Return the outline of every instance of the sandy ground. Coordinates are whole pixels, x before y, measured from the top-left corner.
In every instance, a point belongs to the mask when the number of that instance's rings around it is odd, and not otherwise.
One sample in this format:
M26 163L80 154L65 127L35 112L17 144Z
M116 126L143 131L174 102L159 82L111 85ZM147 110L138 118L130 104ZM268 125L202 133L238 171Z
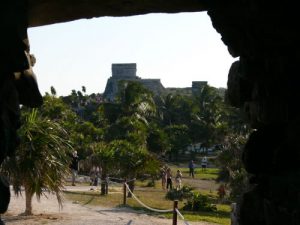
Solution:
M39 225L43 224L60 225L153 225L171 225L173 220L148 215L145 213L138 212L127 208L107 208L100 206L95 207L91 206L84 206L74 203L65 199L63 208L59 209L56 198L52 195L47 198L44 197L38 202L34 196L33 201L33 216L23 216L21 215L25 208L25 201L24 196L15 197L13 193L11 199L8 211L2 218L7 225ZM190 225L212 225L211 223L199 222L189 222ZM184 224L183 221L178 220L178 225Z

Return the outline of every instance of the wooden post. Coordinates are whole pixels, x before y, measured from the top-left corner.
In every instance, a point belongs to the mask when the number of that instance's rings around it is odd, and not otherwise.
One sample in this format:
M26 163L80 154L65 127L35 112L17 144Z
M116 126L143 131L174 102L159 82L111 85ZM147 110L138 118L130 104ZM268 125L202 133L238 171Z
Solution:
M177 214L176 209L178 209L178 200L174 200L173 211L173 221L172 225L177 225Z
M123 205L126 205L127 203L127 188L125 184L126 184L126 179L124 180L123 189Z

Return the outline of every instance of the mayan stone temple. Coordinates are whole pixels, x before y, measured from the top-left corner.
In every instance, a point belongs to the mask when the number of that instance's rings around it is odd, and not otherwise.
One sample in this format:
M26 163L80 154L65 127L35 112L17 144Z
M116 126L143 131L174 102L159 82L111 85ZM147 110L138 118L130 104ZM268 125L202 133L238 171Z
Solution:
M118 92L118 85L119 81L134 81L139 82L155 94L159 95L159 94L163 93L165 89L163 85L161 83L160 79L143 79L137 76L136 74L137 70L137 66L136 63L126 63L122 64L112 64L112 75L107 81L107 82L103 96L107 101L114 101L115 98Z

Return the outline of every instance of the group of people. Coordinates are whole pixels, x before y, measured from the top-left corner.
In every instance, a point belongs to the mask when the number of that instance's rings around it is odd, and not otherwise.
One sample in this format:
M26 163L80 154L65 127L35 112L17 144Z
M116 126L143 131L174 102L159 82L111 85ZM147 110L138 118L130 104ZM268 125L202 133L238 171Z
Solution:
M79 158L77 152L78 151L74 151L71 156L71 161L70 166L72 177L71 181L71 185L74 186L76 185L76 178L78 174L79 168ZM99 166L92 166L92 167L90 171L90 186L98 186L100 177L102 170L103 169Z
M169 190L173 189L173 177L171 169L167 166L166 165L161 168L161 172L162 188L165 190ZM70 166L70 167L72 174L72 185L75 186L75 180L78 173L79 167L79 158L77 154L77 151L74 151L72 155L72 160ZM98 186L100 176L101 172L101 167L97 166L93 166L91 169L90 174L90 180L91 178L90 186ZM182 185L182 174L180 170L177 170L175 177L175 187L177 190L181 189ZM194 178L195 170L195 164L193 160L191 160L188 165L189 169L189 176L193 178ZM206 170L208 161L206 156L204 156L201 161L201 167L204 172Z
M161 170L162 188L165 190L169 190L173 189L173 177L172 172L170 168L166 166L164 166ZM175 187L177 190L181 189L182 178L182 174L180 170L177 170L175 177Z
M195 161L191 160L188 165L189 171L189 176L193 178L194 178L195 171L195 167L196 167L194 162ZM208 163L208 160L206 156L204 156L201 161L201 165L202 171L205 171L207 167Z

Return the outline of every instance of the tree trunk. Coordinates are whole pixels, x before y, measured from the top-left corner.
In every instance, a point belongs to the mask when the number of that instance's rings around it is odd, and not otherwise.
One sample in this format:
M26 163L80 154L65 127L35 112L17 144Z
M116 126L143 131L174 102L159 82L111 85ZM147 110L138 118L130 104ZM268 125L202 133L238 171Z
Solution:
M102 173L101 180L101 195L105 195L108 194L108 190L107 175L104 173Z
M27 215L32 215L32 202L33 194L27 186L25 184L25 200L26 206L24 214Z
M135 185L135 180L130 181L128 184L129 188L133 194L134 191ZM127 197L130 197L128 198L132 197L132 195L128 190L128 194Z

